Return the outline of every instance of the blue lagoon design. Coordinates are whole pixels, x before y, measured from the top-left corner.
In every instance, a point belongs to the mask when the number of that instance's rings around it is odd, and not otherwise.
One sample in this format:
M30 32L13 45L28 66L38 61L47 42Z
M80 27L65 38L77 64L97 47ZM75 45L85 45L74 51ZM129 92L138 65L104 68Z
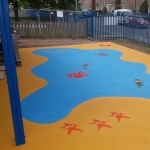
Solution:
M150 81L150 75L146 73L147 67L140 63L135 63L122 60L120 58L124 53L114 50L107 49L87 50L89 51L84 50L67 48L53 48L49 49L43 49L32 52L37 55L43 56L48 58L48 61L40 65L35 67L31 70L33 74L45 80L49 83L44 87L29 95L21 102L23 117L28 120L36 123L43 124L47 124L56 122L62 119L68 115L77 105L82 103L93 98L100 97L112 97L116 96L121 97L129 97L150 98L150 86L147 81ZM138 88L134 81L142 81L142 85ZM109 55L97 55L97 54L104 52Z

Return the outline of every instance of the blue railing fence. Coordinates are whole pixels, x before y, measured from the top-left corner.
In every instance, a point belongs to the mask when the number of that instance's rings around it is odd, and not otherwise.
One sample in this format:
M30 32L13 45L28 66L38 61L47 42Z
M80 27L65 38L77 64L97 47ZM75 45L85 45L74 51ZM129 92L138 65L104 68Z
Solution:
M106 39L111 40L109 39L114 39L123 38L124 32L124 26L122 26L118 25L117 21L117 17L111 16L110 16L106 14L107 15L94 15L88 19L88 36L94 40Z
M105 14L101 12L88 12L88 13L80 11L80 12L73 11L55 10L51 10L41 9L37 11L36 9L26 9L25 11L24 9L22 15L29 21L37 21L37 23L51 22L68 23L76 23L77 25L80 23L86 23L85 29L81 29L86 31L86 33L87 37L93 40L104 40L123 39L127 39L143 43L150 44L150 14L134 13L134 15L133 16L114 16L110 13ZM122 20L126 20L125 22ZM127 19L124 18L129 18Z
M123 39L128 39L132 41L135 41L147 44L150 44L150 19L149 15L143 15L135 14L132 16L112 16L107 14L103 15L99 15L95 14L88 19L87 28L87 36L92 39L95 40L100 40L104 39L104 40Z

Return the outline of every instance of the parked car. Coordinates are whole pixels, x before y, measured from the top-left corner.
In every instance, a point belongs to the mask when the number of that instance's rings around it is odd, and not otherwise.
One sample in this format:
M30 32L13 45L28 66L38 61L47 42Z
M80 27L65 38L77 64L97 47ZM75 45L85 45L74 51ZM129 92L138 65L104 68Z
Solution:
M131 10L127 9L116 9L118 10L114 10L114 16L118 17L117 18L117 22L118 24L127 25L129 21L129 17L133 15L133 12Z
M85 9L81 10L81 13L84 15L90 15L90 14L89 10Z
M148 25L148 21L147 21L141 16L132 16L134 17L130 17L129 20L128 26L130 27L130 26L138 28L148 28L149 24Z

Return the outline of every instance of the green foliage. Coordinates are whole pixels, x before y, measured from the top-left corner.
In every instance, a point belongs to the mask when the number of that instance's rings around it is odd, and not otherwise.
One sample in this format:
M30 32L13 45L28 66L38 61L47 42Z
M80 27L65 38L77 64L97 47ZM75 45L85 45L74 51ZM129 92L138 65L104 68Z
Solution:
M88 10L91 12L97 12L97 10Z
M58 0L57 7L58 9L67 10L76 10L76 9L75 6L76 8L75 1L76 0ZM81 10L81 3L79 1L81 0L77 0L78 11L79 10ZM66 1L68 3L63 3ZM52 2L51 5L52 7Z
M17 1L19 7L27 8L29 7L37 9L44 8L48 7L47 6L48 3L50 5L50 9L68 10L75 10L75 0L57 0L57 3L56 0L9 0L9 3L13 3L13 4ZM78 10L81 10L81 5L80 0L77 0L78 8Z
M123 39L120 39L116 41L119 43L128 43L130 41L126 39L121 40Z
M147 52L150 52L150 46L147 46L146 49Z
M139 10L139 12L144 13L148 13L148 2L149 1L145 0L141 3Z
M122 9L121 5L116 5L115 9Z
M107 13L107 9L106 6L104 6L102 11L104 12L102 13Z
M24 5L31 5L29 3L24 0L8 0L9 3L15 4L17 1L18 6L20 7L24 7Z

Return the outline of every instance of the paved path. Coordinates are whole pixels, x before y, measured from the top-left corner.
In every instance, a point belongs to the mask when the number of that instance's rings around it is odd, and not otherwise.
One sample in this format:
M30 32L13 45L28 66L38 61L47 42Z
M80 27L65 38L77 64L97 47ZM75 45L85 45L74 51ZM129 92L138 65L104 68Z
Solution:
M18 42L18 47L22 48L25 47L31 47L46 46L51 46L66 45L79 44L94 43L97 41L93 41L89 39L74 39L70 38L66 39L31 39L27 38L29 39L19 39Z

